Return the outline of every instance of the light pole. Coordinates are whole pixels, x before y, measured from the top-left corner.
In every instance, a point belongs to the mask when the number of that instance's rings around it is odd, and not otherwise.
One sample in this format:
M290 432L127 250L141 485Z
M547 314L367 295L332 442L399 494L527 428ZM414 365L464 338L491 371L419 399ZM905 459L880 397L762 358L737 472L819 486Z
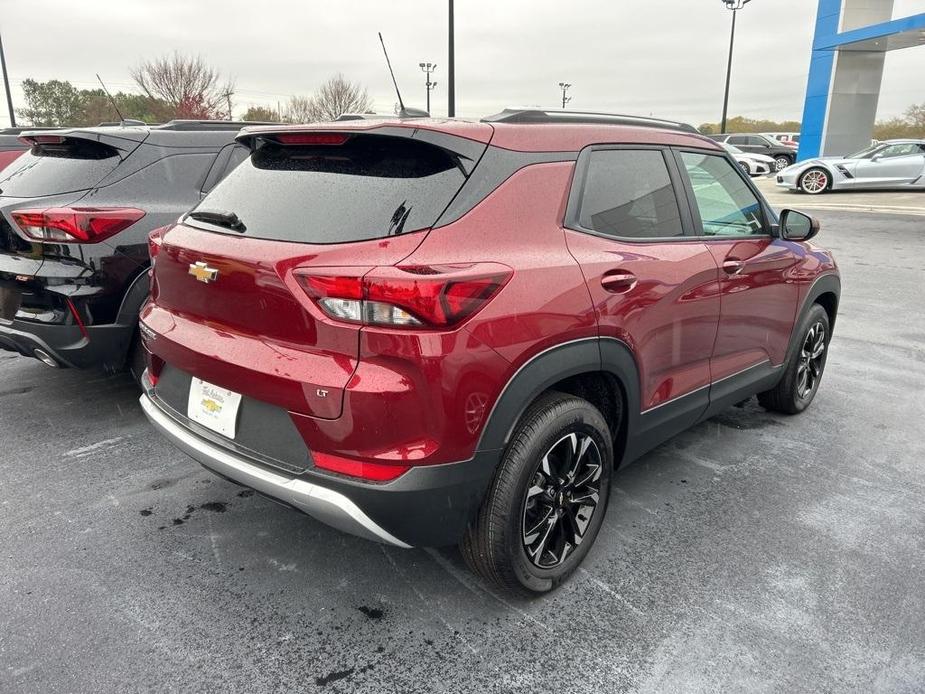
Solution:
M11 127L16 127L15 115L12 101L5 59L2 44L2 39L0 39L0 66L2 66L2 73L10 119Z
M437 85L437 81L431 81L430 77L437 67L436 64L422 62L418 65L426 74L426 109L429 115L430 111L430 98L431 92Z
M752 0L721 0L727 9L732 11L732 20L729 51L725 86L724 99L720 130L721 134L726 132L731 75L735 34L736 20L737 12L743 8L743 6Z
M559 86L562 92L562 107L563 111L566 108L566 104L572 100L572 97L567 97L567 93L568 89L572 87L572 84L563 82L559 82Z

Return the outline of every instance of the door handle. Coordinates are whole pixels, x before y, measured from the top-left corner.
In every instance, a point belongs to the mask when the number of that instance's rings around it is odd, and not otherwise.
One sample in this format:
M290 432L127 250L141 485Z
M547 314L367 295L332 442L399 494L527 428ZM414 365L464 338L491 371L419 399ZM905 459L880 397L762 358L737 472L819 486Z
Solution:
M637 282L636 276L631 273L622 271L613 271L602 276L601 283L605 290L612 293L624 293L629 291L634 288Z
M729 275L737 275L743 271L745 265L744 261L731 259L726 259L722 265L722 269Z

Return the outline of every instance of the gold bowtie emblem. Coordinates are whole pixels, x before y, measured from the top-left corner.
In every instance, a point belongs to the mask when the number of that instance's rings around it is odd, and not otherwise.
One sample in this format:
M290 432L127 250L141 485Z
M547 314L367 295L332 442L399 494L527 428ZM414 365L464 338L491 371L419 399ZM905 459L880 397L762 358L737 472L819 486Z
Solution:
M210 267L205 262L197 262L189 265L188 273L193 276L200 282L207 283L214 281L218 275L218 270Z

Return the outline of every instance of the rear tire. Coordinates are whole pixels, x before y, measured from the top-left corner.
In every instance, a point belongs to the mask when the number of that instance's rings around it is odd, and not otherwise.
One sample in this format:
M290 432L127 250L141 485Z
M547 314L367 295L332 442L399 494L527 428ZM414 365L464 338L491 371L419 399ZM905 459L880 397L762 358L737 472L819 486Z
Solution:
M463 556L470 568L483 578L507 591L528 596L543 594L561 585L583 560L599 532L608 505L613 464L613 447L609 428L601 412L584 399L560 393L551 393L542 397L527 410L514 433L476 517L465 533L461 546Z
M799 188L805 193L812 195L818 195L826 192L831 187L831 177L828 171L819 167L813 167L801 174L798 183Z
M798 346L791 357L779 382L773 389L758 394L758 401L767 410L790 414L797 414L809 407L817 392L824 370L831 336L830 321L824 307L814 303L799 325L799 339Z
M793 163L793 159L785 155L779 155L775 157L775 171L780 171L792 165Z

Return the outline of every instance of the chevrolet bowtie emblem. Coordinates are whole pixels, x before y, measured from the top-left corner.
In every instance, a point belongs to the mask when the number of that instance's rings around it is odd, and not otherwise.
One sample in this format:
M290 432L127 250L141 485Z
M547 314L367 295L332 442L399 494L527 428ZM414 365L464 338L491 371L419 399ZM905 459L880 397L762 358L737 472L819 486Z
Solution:
M214 281L218 275L218 270L210 267L205 262L197 262L189 265L188 273L196 278L199 282L208 283Z

